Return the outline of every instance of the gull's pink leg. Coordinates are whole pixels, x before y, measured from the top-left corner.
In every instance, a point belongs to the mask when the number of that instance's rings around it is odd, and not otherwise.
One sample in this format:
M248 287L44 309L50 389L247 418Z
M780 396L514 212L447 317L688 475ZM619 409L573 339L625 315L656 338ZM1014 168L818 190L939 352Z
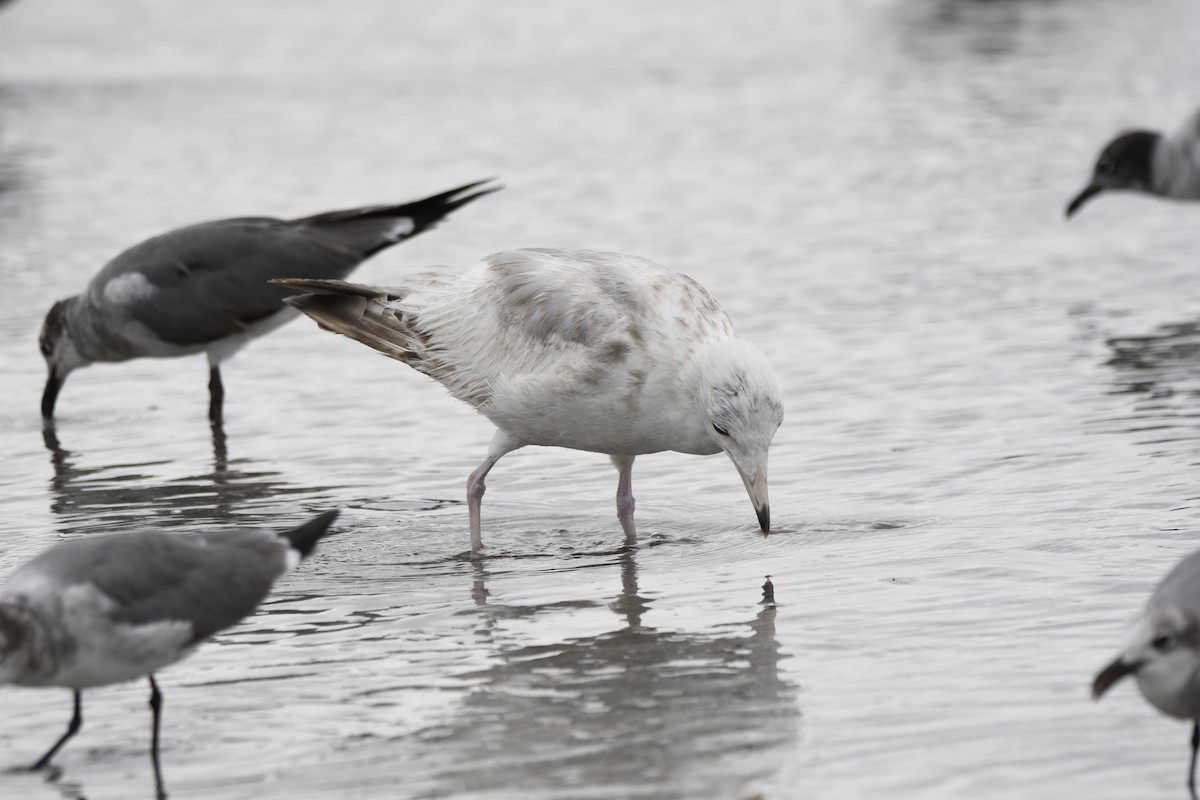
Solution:
M625 533L626 543L631 545L636 543L637 535L634 520L634 514L635 502L632 491L631 473L635 456L614 456L610 457L619 474L616 502L618 519Z
M498 457L488 456L480 466L469 475L467 483L467 500L472 554L478 554L482 547L481 534L481 501L486 489L485 482L485 477L498 460Z
M524 446L524 442L502 431L498 430L489 446L488 457L469 475L467 483L467 499L472 556L478 556L482 550L481 529L481 500L486 490L485 478L497 461L507 453Z

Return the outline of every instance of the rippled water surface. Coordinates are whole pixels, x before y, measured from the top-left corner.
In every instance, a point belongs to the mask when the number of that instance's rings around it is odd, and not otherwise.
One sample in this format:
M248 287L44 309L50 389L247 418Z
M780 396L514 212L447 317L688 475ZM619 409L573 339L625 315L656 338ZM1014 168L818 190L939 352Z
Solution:
M0 575L63 538L152 527L185 532L232 524L283 528L325 507L344 507L339 536L280 585L262 612L165 672L164 773L173 798L838 798L1183 797L1188 728L1155 714L1128 685L1093 705L1087 689L1158 578L1200 539L1200 206L1104 196L1068 225L1061 215L1103 141L1122 126L1174 127L1198 102L1200 6L1188 0L815 0L811 2L318 2L20 0L0 11L0 361L5 377L0 417ZM491 251L523 246L587 246L637 253L674 266L706 284L779 371L788 414L771 454L773 533L764 539L729 461L667 453L639 458L634 472L642 546L627 553L612 509L616 475L603 456L530 447L506 457L492 474L483 516L487 559L468 560L464 478L483 457L492 427L420 375L301 320L250 346L226 367L227 425L215 438L207 424L203 358L97 366L71 376L53 435L44 435L36 406L45 374L35 339L50 302L78 291L109 257L146 236L199 220L254 213L287 216L417 197L493 174L508 186L430 233L367 262L356 277L386 283L425 263L467 264ZM88 692L83 732L59 755L57 776L0 773L2 797L103 799L151 796L146 689L140 682ZM61 731L71 712L66 690L2 689L0 768L31 762ZM768 574L777 603L761 603Z

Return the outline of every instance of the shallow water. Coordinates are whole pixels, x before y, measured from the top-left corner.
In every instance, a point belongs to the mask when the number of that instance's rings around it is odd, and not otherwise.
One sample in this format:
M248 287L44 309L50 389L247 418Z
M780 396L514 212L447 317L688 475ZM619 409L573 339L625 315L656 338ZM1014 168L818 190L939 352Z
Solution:
M1124 126L1174 127L1193 108L1200 6L1183 0L855 0L737 6L716 2L454 2L258 3L23 0L0 12L0 365L3 369L0 575L63 537L154 526L183 532L231 524L285 527L322 508L344 507L339 536L281 584L262 612L160 676L165 695L164 770L172 798L796 798L1183 797L1188 729L1153 712L1128 685L1093 705L1087 691L1157 579L1197 542L1200 394L1200 294L1194 287L1200 209L1130 197L1102 197L1068 225L1061 214L1107 136ZM466 560L465 476L483 458L491 426L420 376L301 320L247 348L226 367L227 435L214 439L207 424L202 358L96 366L71 376L53 437L44 437L37 406L44 375L35 335L50 302L77 291L110 256L142 238L192 221L244 214L291 215L417 197L494 174L508 185L430 233L367 262L356 277L382 283L426 263L468 264L487 252L521 246L590 246L636 253L676 266L706 284L778 368L788 413L771 455L773 533L765 539L728 461L666 453L640 458L634 473L642 547L624 553L612 503L616 475L602 456L534 448L508 455L488 479L482 563ZM0 774L2 797L149 797L147 690L140 683L89 692L83 731L59 757L60 775ZM60 733L71 711L66 691L3 688L0 767L30 762ZM768 574L778 605L761 603Z

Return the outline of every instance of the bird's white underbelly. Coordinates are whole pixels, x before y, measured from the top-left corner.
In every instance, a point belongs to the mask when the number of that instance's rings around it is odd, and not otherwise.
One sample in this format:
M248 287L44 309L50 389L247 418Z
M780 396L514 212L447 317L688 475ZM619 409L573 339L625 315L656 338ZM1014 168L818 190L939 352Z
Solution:
M212 342L205 349L211 364L218 365L231 356L252 340L268 333L295 319L300 315L299 311L290 307L284 307L278 312L266 318L251 324L243 331Z
M60 602L39 612L50 615L45 621L48 630L56 631L69 644L51 672L24 675L18 682L25 685L58 686L80 689L133 680L162 668L188 655L194 647L192 623L181 620L161 620L138 625L112 619L110 615L116 607L113 601L93 586L83 584L70 587L60 594Z
M668 451L705 455L720 452L720 447L704 431L697 429L670 408L633 411L624 405L586 399L536 405L510 403L490 403L479 409L498 427L530 444L559 447L617 455L637 455Z
M194 648L183 644L190 636L190 624L185 635L181 636L180 623L150 623L125 632L115 639L127 646L114 646L115 642L94 641L80 648L59 670L43 679L29 682L29 685L50 685L81 689L131 681L155 672L187 656Z

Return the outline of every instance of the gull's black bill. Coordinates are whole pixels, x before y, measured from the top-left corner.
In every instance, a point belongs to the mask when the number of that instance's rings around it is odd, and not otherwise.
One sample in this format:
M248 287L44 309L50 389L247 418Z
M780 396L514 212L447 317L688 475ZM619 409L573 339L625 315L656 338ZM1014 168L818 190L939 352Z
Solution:
M1085 204L1093 197L1103 191L1104 187L1093 182L1086 187L1070 201L1065 212L1067 218L1069 219Z
M1126 662L1119 657L1103 669L1095 678L1092 689L1093 698L1098 699L1114 684L1127 675L1136 673L1141 664Z
M59 392L64 381L56 375L55 371L51 369L48 376L41 402L41 412L44 419L49 419L53 418L55 405Z

